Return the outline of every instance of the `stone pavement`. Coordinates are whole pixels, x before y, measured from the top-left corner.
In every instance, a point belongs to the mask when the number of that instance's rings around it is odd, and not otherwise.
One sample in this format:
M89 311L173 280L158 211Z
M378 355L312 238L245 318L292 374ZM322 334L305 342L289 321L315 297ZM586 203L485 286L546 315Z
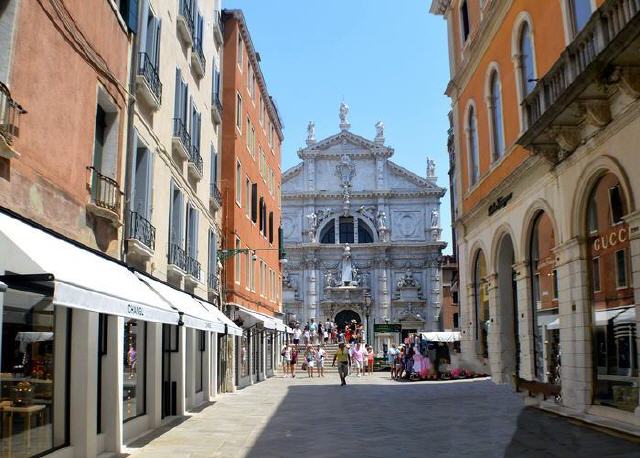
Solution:
M349 386L339 387L337 374L321 379L298 376L294 379L273 378L235 393L220 396L215 404L193 414L177 426L150 440L141 439L128 448L131 458L206 457L248 457L252 458L281 457L327 458L332 457L501 457L639 457L640 444L599 432L532 408L525 408L520 397L514 394L508 386L497 386L488 380L433 383L426 382L400 383L388 380L388 373L377 373L372 376L348 379Z

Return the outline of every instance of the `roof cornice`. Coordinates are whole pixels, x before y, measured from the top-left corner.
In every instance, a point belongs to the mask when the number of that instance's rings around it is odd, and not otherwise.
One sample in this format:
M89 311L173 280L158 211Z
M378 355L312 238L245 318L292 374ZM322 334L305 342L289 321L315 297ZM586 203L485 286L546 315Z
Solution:
M351 192L351 199L365 198L396 197L404 197L408 198L419 197L443 197L446 191L444 188L436 188L438 189L413 190L389 190L355 191ZM283 200L293 200L314 198L319 199L328 199L343 200L343 194L341 191L331 192L305 191L297 191L295 192L282 192L281 196Z
M394 153L394 149L390 147L372 141L346 130L343 130L336 134L298 150L298 155L301 159L321 157L340 157L341 153L330 153L326 151L330 147L341 144L352 143L365 149L367 151L360 153L349 153L350 156L355 157L373 156L378 157L391 157Z

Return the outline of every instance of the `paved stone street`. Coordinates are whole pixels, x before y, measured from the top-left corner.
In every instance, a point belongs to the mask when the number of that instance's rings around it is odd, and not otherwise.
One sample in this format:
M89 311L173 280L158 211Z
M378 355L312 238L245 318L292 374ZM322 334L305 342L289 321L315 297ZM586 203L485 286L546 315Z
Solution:
M487 380L441 383L397 383L388 380L388 374L379 374L360 378L348 377L349 386L339 387L337 374L319 380L300 376L295 379L274 378L233 394L221 396L216 403L191 416L159 437L142 439L129 448L128 452L135 458L202 457L284 457L303 456L307 458L334 457L390 457L396 454L403 457L433 456L442 457L534 457L542 456L564 457L625 457L638 456L639 444L595 431L532 408L524 408L522 401L506 386L497 386Z

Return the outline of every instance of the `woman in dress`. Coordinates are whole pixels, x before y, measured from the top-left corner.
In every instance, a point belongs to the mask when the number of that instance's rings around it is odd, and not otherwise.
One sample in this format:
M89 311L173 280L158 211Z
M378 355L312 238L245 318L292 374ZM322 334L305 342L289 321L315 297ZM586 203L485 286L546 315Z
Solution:
M295 373L298 355L298 346L294 346L291 350L290 369L291 374L294 379L295 377Z

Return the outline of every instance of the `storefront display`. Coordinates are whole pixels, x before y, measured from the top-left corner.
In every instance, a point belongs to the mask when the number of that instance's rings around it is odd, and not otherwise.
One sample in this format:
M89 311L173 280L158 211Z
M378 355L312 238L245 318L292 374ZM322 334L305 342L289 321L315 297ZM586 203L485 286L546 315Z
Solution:
M145 365L146 361L146 347L145 343L146 331L146 322L133 319L125 320L124 328L123 363L123 417L124 421L134 418L145 413L145 395L146 369Z

